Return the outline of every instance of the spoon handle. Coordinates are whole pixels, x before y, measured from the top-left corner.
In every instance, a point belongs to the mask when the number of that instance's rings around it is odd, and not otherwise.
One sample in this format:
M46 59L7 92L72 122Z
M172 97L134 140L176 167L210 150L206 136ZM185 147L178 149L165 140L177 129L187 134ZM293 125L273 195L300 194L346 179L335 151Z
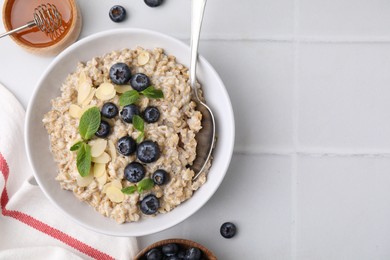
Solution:
M190 74L190 82L191 86L196 94L197 94L196 87L195 82L196 84L196 69L198 50L199 41L201 28L203 17L204 12L207 0L192 0L191 15L191 51Z
M0 38L7 36L16 32L18 32L27 28L28 28L32 27L36 25L35 21L32 21L28 23L27 24L12 30L4 33L0 34Z

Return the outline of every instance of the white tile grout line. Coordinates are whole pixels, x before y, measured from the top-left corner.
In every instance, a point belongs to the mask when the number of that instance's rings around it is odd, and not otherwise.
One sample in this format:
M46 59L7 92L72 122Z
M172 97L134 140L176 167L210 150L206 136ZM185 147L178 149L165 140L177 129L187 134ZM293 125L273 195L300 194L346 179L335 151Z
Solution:
M201 41L230 41L253 42L276 43L293 43L298 40L300 43L311 44L390 44L390 36L386 37L372 36L374 37L364 36L352 36L348 37L342 36L313 36L273 35L268 35L256 37L244 37L236 35L206 35L201 37ZM187 36L179 35L172 35L181 40L186 42L190 40Z
M297 151L299 146L299 141L298 137L299 129L299 100L300 94L299 75L299 54L300 42L298 36L299 30L300 0L294 0L294 24L293 26L294 34L293 51L294 49L293 58L293 69L294 73L293 77L293 107L292 112L293 122L293 143L294 151L291 157L291 181L290 185L291 193L291 226L290 235L291 243L290 241L291 259L293 260L297 260L297 203L298 205L297 196L297 189L298 171L297 167L298 161Z

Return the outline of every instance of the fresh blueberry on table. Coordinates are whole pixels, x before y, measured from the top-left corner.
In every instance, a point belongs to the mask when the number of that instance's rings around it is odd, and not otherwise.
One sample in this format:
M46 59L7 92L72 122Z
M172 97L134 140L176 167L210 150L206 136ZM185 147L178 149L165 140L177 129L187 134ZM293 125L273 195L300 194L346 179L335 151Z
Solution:
M160 113L157 107L151 106L149 106L144 110L143 115L144 120L148 123L152 123L157 122L160 116Z
M155 7L160 6L163 2L163 0L144 0L145 4L149 6L150 7Z
M142 91L144 90L151 85L150 80L147 75L146 75L142 73L136 73L136 74L132 76L130 80L130 84L132 87L134 89L138 91Z
M161 169L159 169L155 171L152 176L152 179L155 184L160 186L165 184L167 182L168 178L168 174L165 170Z
M165 256L172 256L176 255L179 250L179 248L177 244L173 243L170 243L162 246L162 251Z
M140 113L139 109L136 105L132 104L126 106L124 106L120 113L120 115L123 121L127 123L132 123L133 116L135 115L139 115Z
M131 77L131 73L130 69L127 64L123 63L117 63L112 65L109 71L109 76L111 80L114 84L121 85L128 84Z
M186 253L184 259L187 260L200 260L202 256L202 254L201 250L197 248L192 247L190 248L186 251Z
M223 237L228 238L232 238L236 233L236 227L233 223L229 222L223 223L220 229L220 233Z
M124 175L127 180L132 183L136 183L142 180L145 176L145 170L143 165L137 162L132 162L127 165L124 170Z
M150 250L146 253L146 260L161 260L163 259L163 255L160 249L158 248L154 248Z
M149 215L156 213L160 205L160 203L158 199L155 195L151 194L149 194L141 200L140 205L140 209L144 214Z
M103 138L108 136L110 132L110 126L107 121L102 120L100 123L100 125L96 133L94 134L98 137Z
M117 149L119 153L126 156L130 155L136 151L136 143L134 139L132 137L128 136L123 136L125 137L120 138L117 143Z
M147 140L142 142L138 145L138 146L136 154L138 159L142 162L145 163L149 163L154 162L158 159L160 155L160 151L159 147L157 143L149 140Z
M125 20L126 16L126 11L124 7L119 5L116 5L112 7L109 12L109 16L112 21L117 23L122 21Z
M118 115L118 110L117 106L113 103L112 102L108 102L104 104L101 110L101 112L102 116L103 116L110 119L116 117L114 116Z

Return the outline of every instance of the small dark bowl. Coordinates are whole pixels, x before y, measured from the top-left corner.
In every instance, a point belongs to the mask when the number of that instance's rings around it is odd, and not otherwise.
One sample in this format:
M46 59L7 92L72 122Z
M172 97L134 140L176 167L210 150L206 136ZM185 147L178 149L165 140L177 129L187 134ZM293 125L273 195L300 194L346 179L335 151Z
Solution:
M167 240L162 240L154 243L145 248L141 251L135 256L134 260L146 260L145 254L150 250L154 248L160 247L167 244L171 243L175 243L179 245L181 247L187 249L193 247L199 248L202 251L203 255L203 260L217 260L217 257L208 249L202 245L193 241L184 239L165 239Z

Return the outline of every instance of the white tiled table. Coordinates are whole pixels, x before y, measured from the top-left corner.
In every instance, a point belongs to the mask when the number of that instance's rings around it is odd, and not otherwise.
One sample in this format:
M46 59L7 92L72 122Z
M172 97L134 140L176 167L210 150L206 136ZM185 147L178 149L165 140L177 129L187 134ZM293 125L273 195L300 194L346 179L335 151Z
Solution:
M193 239L206 245L222 259L390 259L390 0L245 0L209 0L204 24L200 51L219 72L231 97L236 117L236 145L232 163L224 181L215 195L200 211L184 222L168 230L139 239L141 247L162 238L177 237ZM141 1L79 0L84 22L81 38L111 28L138 27L160 31L189 42L190 0L167 0L161 8L149 9ZM0 39L0 81L11 89L26 107L37 80L52 59L39 57L25 53L9 39ZM130 16L126 22L117 25L108 19L107 13L112 4L121 4L127 8ZM219 227L225 221L234 221L240 231L234 239L226 240L219 235Z

